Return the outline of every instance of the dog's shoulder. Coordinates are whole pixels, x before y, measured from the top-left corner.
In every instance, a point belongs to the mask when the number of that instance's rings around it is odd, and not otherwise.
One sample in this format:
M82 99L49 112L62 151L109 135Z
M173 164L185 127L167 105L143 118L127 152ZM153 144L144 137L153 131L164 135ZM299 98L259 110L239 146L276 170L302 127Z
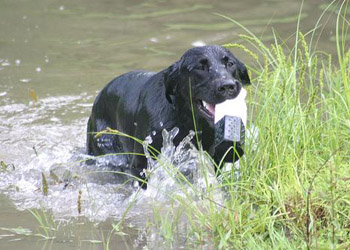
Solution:
M155 72L141 71L132 71L123 74L114 78L111 82L107 84L106 88L112 91L115 89L122 88L137 88L138 86L142 87L142 85L146 83L152 76L156 74Z
M102 95L111 98L119 97L124 96L131 96L140 95L145 84L155 73L154 72L140 71L131 71L116 77L105 86L101 92Z

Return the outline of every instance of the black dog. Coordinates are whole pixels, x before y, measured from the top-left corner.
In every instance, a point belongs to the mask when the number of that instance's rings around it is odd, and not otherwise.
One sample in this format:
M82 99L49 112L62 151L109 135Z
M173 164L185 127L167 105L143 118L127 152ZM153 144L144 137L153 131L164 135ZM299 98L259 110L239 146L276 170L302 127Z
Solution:
M214 145L214 125L215 105L229 99L235 98L240 92L242 85L250 85L250 80L245 66L228 50L219 46L204 46L190 49L179 60L166 69L158 73L138 71L129 72L114 79L96 97L88 123L87 150L90 155L100 155L116 153L137 153L119 155L115 165L119 165L118 171L126 172L140 178L145 178L141 173L147 166L147 161L144 156L136 155L143 153L143 145L128 137L104 134L96 139L95 133L104 130L108 127L118 130L133 137L144 140L148 135L152 135L152 146L159 151L162 145L162 129L170 130L175 127L180 128L174 142L176 146L194 128L193 113L195 117L197 128L203 149L207 151L218 163L225 152L215 152ZM191 102L193 109L192 113Z

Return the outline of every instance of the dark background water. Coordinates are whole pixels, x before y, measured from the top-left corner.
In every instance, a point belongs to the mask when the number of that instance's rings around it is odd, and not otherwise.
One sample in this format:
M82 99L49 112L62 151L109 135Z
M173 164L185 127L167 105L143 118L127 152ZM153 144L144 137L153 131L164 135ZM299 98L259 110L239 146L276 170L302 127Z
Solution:
M278 38L292 44L299 16L301 31L307 32L314 28L318 19L330 1L315 0L295 1L286 0L206 1L183 1L152 0L146 1L124 0L71 0L0 0L0 160L13 165L22 170L21 174L33 171L37 169L44 171L49 167L67 162L75 151L82 152L85 144L85 126L95 94L110 80L117 75L130 70L141 69L156 71L163 69L179 59L183 52L193 46L204 44L219 44L243 42L238 35L246 33L241 28L216 13L232 18L244 25L267 44L274 43L273 37L274 31ZM15 198L9 190L11 185L21 185L21 183L8 183L15 179L2 179L0 183L0 227L9 229L18 227L35 228L38 224L29 213L19 211L22 204L18 201L29 197ZM316 33L317 48L335 54L335 25L336 11L332 10L326 12ZM0 230L0 249L38 249L38 241L22 236L4 236L8 230ZM237 49L232 51L249 65L251 59L244 53ZM80 231L82 237L92 233L90 224ZM73 242L63 241L70 246L81 246L77 239ZM63 249L57 240L49 249Z

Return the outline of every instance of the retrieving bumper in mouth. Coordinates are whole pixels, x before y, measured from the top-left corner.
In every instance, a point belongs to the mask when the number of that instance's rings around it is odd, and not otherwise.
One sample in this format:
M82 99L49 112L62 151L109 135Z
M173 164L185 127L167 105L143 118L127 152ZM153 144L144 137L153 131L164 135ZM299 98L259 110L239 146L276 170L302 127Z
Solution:
M247 108L245 100L246 95L246 91L242 89L239 95L234 99L228 100L215 106L215 151L218 156L222 158L226 154L224 162L233 162L243 155L243 149L245 137L245 128L247 120ZM234 149L231 149L233 145Z
M227 100L221 103L215 105L215 104L208 103L203 100L200 100L199 106L202 111L203 112L209 117L213 118L214 119L214 123L216 123L222 118L226 115L238 117L240 117L245 125L246 125L247 117L247 108L245 100L247 94L246 89L242 88L239 94L236 98Z
M244 125L246 126L247 120L247 106L245 100L247 94L246 89L242 88L239 94L236 98L227 100L223 102L216 105L215 105L214 109L215 115L214 123L216 123L226 115L237 117L241 118Z

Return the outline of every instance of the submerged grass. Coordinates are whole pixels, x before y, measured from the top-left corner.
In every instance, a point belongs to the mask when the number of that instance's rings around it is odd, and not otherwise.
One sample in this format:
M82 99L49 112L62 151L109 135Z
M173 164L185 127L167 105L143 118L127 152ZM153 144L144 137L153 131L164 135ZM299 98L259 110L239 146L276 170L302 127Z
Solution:
M179 208L187 221L186 238L190 239L188 244L198 246L212 244L219 249L235 248L240 249L305 249L341 249L350 247L350 157L349 153L350 143L350 50L344 39L347 35L350 22L345 18L349 1L344 1L340 7L336 29L337 62L329 54L312 49L314 45L306 41L315 39L315 31L304 34L299 31L299 21L293 47L288 47L285 41L279 41L275 34L275 44L267 46L246 28L247 35L240 36L252 47L232 44L226 46L240 48L256 60L256 67L252 68L254 82L250 90L249 109L251 113L250 122L250 129L258 132L257 138L248 138L244 159L241 159L240 180L225 179L219 188L226 190L228 197L223 204L214 203L213 192L198 196L207 202L198 202L190 196L171 198L178 203L168 214L176 215ZM177 232L176 225L180 219L171 221L168 216L159 216L156 211L157 224L165 239L172 240Z
M56 222L55 221L52 215L44 211L33 209L34 210L30 209L31 210L28 210L34 217L37 221L39 223L40 227L39 233L35 235L38 236L45 238L43 239L49 240L54 239L56 234L57 228Z

